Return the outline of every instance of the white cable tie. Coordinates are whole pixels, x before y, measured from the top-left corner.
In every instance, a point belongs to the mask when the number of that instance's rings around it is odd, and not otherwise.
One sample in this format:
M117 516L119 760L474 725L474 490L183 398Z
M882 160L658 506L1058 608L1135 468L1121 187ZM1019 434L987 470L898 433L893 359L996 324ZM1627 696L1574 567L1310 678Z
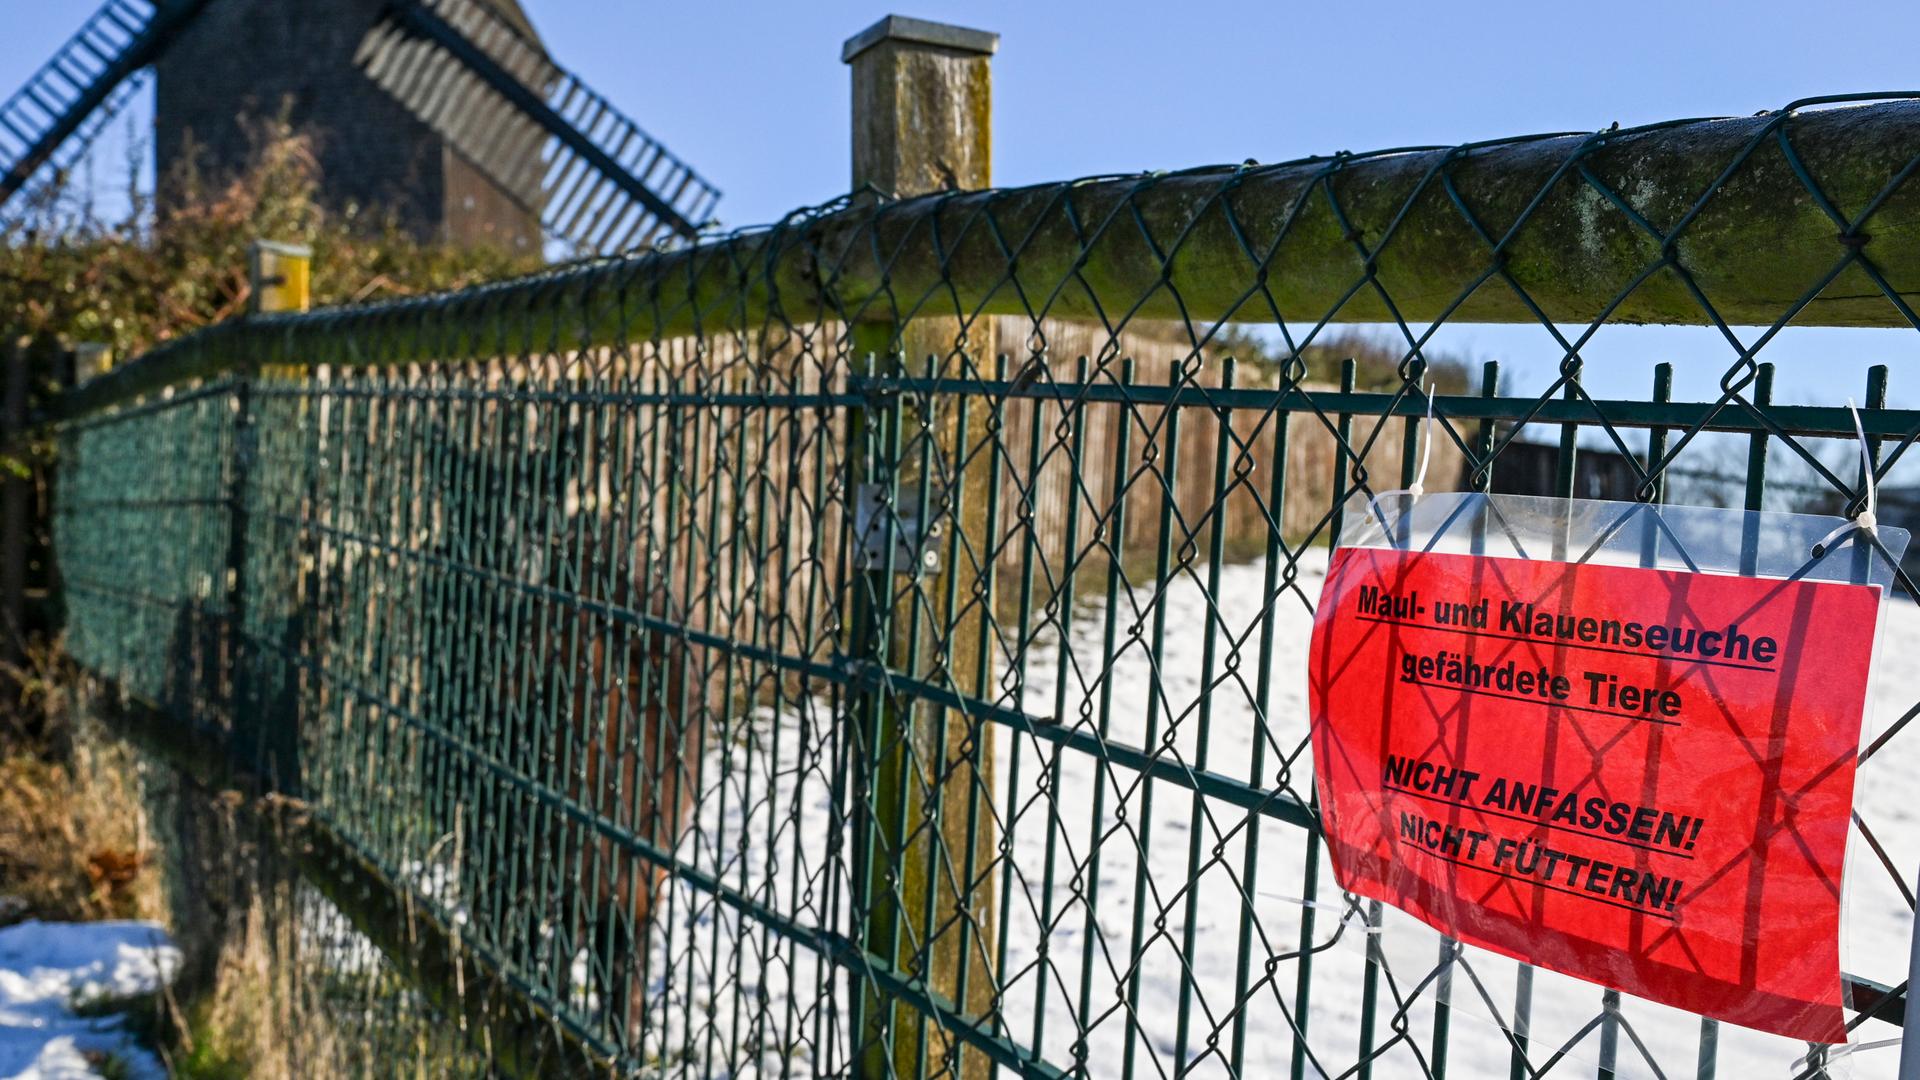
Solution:
M1851 520L1835 528L1813 546L1812 555L1815 559L1823 557L1835 541L1849 532L1857 529L1873 535L1877 527L1877 483L1869 446L1855 402L1850 396L1847 403L1855 427L1861 456L1863 481L1865 486L1865 502L1862 510Z
M1383 492L1368 497L1368 507L1371 512L1371 524L1375 524L1381 531L1382 537L1390 540L1396 524L1405 522L1411 514L1415 503L1424 493L1424 481L1431 458L1434 397L1431 392L1426 392L1427 408L1423 431L1425 440L1415 478L1407 488ZM1383 500L1402 494L1408 496L1408 506L1397 522L1389 522Z
M1346 906L1344 901L1322 901L1292 896L1271 892L1261 891L1257 895L1262 898L1302 907L1318 909L1339 910Z
M1424 494L1424 480L1428 470L1433 445L1432 427L1434 416L1434 394L1423 386L1427 399L1426 415L1422 431L1423 445L1417 474L1407 491L1415 501Z
M1848 405L1856 430L1861 454L1863 475L1866 489L1866 502L1863 511L1856 519L1862 529L1872 531L1876 526L1875 514L1877 510L1877 481L1868 443L1860 416L1853 400L1849 397Z

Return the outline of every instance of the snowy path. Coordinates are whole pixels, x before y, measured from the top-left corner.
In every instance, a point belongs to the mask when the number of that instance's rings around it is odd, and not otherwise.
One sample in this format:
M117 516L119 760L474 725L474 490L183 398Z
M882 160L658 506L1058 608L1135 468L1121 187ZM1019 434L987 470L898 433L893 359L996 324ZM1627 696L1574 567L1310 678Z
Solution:
M86 1018L76 1014L75 1006L151 993L176 974L182 957L163 930L154 924L137 922L49 923L30 921L0 930L0 1077L22 1080L75 1080L103 1075L95 1063L111 1059L123 1070L114 1074L141 1080L166 1077L160 1060L132 1040L119 1017Z

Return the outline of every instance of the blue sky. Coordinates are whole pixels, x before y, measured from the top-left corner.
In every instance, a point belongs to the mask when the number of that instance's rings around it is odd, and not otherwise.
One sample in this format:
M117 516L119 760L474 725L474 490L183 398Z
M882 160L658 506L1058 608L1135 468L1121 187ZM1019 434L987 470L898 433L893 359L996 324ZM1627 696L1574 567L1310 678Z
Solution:
M1765 0L1688 3L1631 1L1608 4L1355 2L1303 4L1180 0L1176 3L914 0L906 7L851 2L674 4L523 0L554 54L724 189L719 215L729 224L754 224L845 191L848 173L848 74L838 57L842 41L890 10L996 31L994 174L1004 184L1242 160L1277 161L1317 153L1642 123L1679 117L1748 114L1812 94L1915 88L1920 6L1908 0L1816 5ZM1893 363L1895 398L1920 404L1920 373L1909 375L1920 334L1806 330L1787 332L1762 354L1780 363L1783 398L1832 400L1863 385L1870 363ZM1610 397L1643 394L1656 361L1677 362L1681 397L1707 396L1732 357L1725 343L1706 331L1623 327L1606 329L1587 352L1589 386ZM0 0L0 93L18 85L84 18L92 4ZM1442 343L1477 359L1502 358L1523 387L1551 377L1550 338L1539 328L1460 327ZM118 170L118 156L102 154L101 169Z

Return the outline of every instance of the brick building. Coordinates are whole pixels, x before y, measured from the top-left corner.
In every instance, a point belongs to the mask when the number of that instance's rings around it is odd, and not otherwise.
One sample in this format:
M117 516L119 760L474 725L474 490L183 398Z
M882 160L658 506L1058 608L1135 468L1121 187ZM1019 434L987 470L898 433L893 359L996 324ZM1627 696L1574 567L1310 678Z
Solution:
M389 207L406 227L425 238L467 245L490 243L513 249L540 249L541 130L525 118L497 118L504 133L488 138L493 169L481 168L356 67L355 56L382 11L384 0L225 0L211 5L185 29L156 65L156 154L160 175L166 176L190 146L202 170L218 176L243 166L251 148L243 118L274 115L284 105L295 128L315 137L326 204ZM423 62L422 79L439 79L443 116L465 117L491 109L475 83ZM493 0L493 6L540 56L539 39L516 0ZM510 191L488 175L516 177Z

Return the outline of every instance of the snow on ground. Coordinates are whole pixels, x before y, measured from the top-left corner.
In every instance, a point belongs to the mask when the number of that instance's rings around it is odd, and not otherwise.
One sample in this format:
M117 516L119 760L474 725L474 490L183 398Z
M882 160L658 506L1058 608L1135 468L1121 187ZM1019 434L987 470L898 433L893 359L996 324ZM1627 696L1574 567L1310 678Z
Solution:
M116 1075L162 1079L167 1074L158 1059L132 1039L119 1016L82 1017L76 1007L151 993L176 974L182 957L162 928L143 922L45 923L32 920L0 930L0 1077L28 1080L67 1080L101 1075L93 1060L115 1059L126 1070Z
M1174 1076L1183 1010L1191 1017L1185 1043L1195 1076L1224 1076L1236 1036L1242 1042L1240 1076L1287 1075L1295 1040L1293 1019L1305 1015L1311 1074L1340 1075L1359 1060L1366 927L1347 913L1322 855L1312 901L1305 897L1306 833L1297 827L1163 781L1143 785L1136 773L996 724L994 819L1012 854L997 931L1006 933L1006 1036L1068 1066L1083 1035L1093 1076L1116 1075L1131 1040L1137 1076ZM1152 597L1121 594L1111 685L1098 682L1106 654L1104 603L1084 603L1030 648L1021 699L1027 712L1092 731L1103 691L1112 694L1106 738L1270 788L1291 760L1293 789L1311 789L1303 663L1312 619L1300 597L1286 591L1273 606L1264 739L1255 725L1266 573L1259 564L1224 568L1216 589L1213 688L1207 713L1200 712L1209 619L1206 582L1179 577L1166 589L1164 659L1156 673L1147 656ZM718 1076L778 1075L780 1068L830 1067L846 1047L846 980L810 953L681 881L655 911L651 1050L663 1058L711 1061ZM791 913L798 927L847 931L848 882L828 853L835 832L831 703L813 700L786 713L755 712L708 754L699 818L677 855L768 910ZM1388 908L1378 936L1390 977L1380 980L1375 1045L1409 1034L1376 1063L1375 1076L1416 1075L1433 1039L1433 972L1443 944L1434 932ZM1513 1016L1518 964L1469 948L1451 973L1451 1075L1506 1076L1509 1044L1493 1018ZM1892 984L1904 979L1911 916L1892 880L1856 836L1850 850L1846 970ZM1910 780L1920 768L1920 730L1898 736L1861 768L1856 807L1902 869L1920 866L1920 834ZM1696 1016L1629 998L1616 1061L1619 1077L1693 1075L1702 1025ZM1908 660L1920 646L1920 608L1903 601L1888 606L1866 742L1920 698L1920 673ZM1599 987L1537 970L1530 1009L1536 1065L1601 1013ZM1791 1076L1805 1045L1724 1025L1719 1032L1719 1076ZM1896 1050L1859 1046L1831 1075L1891 1076ZM1314 913L1312 976L1304 1009L1297 993L1301 920ZM1569 1073L1588 1074L1601 1053L1597 1031L1570 1048ZM1300 590L1317 599L1326 561L1323 552L1302 559ZM1856 1035L1867 1044L1897 1035L1897 1028L1874 1022ZM1136 897L1142 904L1138 972L1132 970ZM1243 892L1253 895L1242 974ZM1150 716L1150 687L1157 676L1161 707ZM1401 998L1413 998L1401 1025L1392 1019ZM1250 877L1248 842L1258 839Z

